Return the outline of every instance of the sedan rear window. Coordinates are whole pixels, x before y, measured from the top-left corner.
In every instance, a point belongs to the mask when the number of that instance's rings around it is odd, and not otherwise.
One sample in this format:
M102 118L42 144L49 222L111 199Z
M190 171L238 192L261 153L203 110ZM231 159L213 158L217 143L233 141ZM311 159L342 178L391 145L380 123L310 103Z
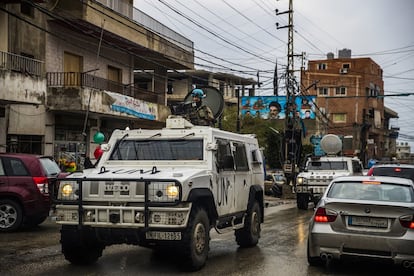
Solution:
M408 186L389 184L381 183L383 184L364 184L360 182L337 182L332 185L329 191L327 196L330 198L346 199L365 200L381 201L398 202L414 202L414 193L412 188Z
M45 170L46 176L50 177L51 176L57 176L61 171L59 167L55 161L49 158L40 158L39 160L42 165L43 169Z

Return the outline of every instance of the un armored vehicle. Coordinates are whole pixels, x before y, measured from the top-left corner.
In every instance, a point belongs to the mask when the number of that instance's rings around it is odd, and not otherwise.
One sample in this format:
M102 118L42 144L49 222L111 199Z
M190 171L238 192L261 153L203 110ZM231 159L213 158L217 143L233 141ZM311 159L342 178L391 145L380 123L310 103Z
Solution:
M106 144L101 145L103 154L95 168L74 173L56 183L55 202L56 222L61 225L61 241L62 251L66 259L73 264L89 264L97 261L106 246L126 243L161 250L174 250L187 270L197 270L204 266L209 252L210 231L213 227L219 234L229 230L234 231L236 243L241 247L255 246L259 240L264 208L264 175L263 162L257 139L252 135L245 135L224 131L213 127L193 125L182 117L171 115L167 120L165 128L154 130L115 130Z
M342 140L337 136L329 133L322 138L320 143L322 150L327 154L324 156L313 157L308 157L303 170L298 175L296 181L296 190L297 208L305 210L308 209L309 202L317 203L327 188L330 182L335 178L339 176L362 175L363 173L363 166L361 161L357 157L341 156L337 155L342 149Z

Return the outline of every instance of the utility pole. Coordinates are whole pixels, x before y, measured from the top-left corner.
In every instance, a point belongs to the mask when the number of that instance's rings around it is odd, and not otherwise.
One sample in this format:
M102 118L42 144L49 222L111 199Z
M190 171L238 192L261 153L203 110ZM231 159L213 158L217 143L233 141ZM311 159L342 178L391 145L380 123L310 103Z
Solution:
M278 71L277 64L277 60L276 58L275 68L274 75L273 84L274 92L274 96L278 96L278 74L277 69Z
M297 113L297 107L295 101L295 78L294 74L295 72L294 65L293 34L293 0L289 0L289 10L280 13L276 8L276 15L288 14L288 25L280 26L277 22L276 25L277 29L288 28L288 47L287 60L288 62L287 67L286 90L285 124L285 154L284 171L287 178L291 180L294 187L296 183L296 170L298 161L299 153L301 149L301 131L298 127L298 120L300 120Z

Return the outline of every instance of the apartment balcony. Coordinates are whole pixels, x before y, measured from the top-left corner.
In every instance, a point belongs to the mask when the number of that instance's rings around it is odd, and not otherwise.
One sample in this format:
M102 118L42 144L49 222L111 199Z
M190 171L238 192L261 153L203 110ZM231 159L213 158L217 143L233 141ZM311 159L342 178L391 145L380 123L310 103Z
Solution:
M12 104L10 103L41 105L45 103L46 93L46 82L43 75L44 62L34 59L11 53L0 51L0 104Z
M134 60L134 67L138 69L155 69L160 66L172 69L192 69L194 62L193 43L187 39L184 43L182 37L180 41L176 41L176 36L170 38L172 35L167 32L163 33L145 26L152 22L150 17L138 16L136 11L133 8L132 1L123 4L116 7L112 7L104 1L83 0L83 1L61 0L56 3L54 12L57 16L53 18L49 19L49 24L58 24L71 30L77 30L87 35L91 38L100 38L102 29L103 41L109 47L115 47L126 50L130 53ZM143 24L134 20L134 16L138 20L142 20L148 24ZM165 27L160 29L169 29Z
M77 89L90 88L103 91L108 91L117 93L128 96L148 102L157 103L161 97L161 95L142 89L134 87L129 84L124 84L116 82L106 79L98 77L92 74L76 72L47 72L47 86L50 88L62 88L63 90L68 89L73 90L74 88Z
M70 112L77 113L91 112L103 116L132 118L143 119L154 121L165 121L167 114L167 107L163 105L157 104L161 95L135 87L97 77L92 74L73 72L47 72L47 105L49 110Z

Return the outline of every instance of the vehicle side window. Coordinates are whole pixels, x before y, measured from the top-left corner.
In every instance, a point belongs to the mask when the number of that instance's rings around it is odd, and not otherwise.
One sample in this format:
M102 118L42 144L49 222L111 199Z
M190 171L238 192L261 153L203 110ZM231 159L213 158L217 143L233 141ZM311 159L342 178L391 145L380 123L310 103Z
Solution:
M248 171L249 169L246 151L245 145L240 143L234 143L235 149L234 157L235 159L236 170L239 171Z
M218 149L216 153L216 157L217 163L220 169L227 170L227 171L232 170L234 170L234 166L232 164L233 155L232 157L230 142L225 140L217 139Z
M361 173L362 171L362 169L359 162L357 161L352 161L353 171L355 173Z
M1 158L0 159L0 176L4 176L5 174L3 166L3 162Z
M22 161L18 159L10 159L10 176L30 176L30 175Z

